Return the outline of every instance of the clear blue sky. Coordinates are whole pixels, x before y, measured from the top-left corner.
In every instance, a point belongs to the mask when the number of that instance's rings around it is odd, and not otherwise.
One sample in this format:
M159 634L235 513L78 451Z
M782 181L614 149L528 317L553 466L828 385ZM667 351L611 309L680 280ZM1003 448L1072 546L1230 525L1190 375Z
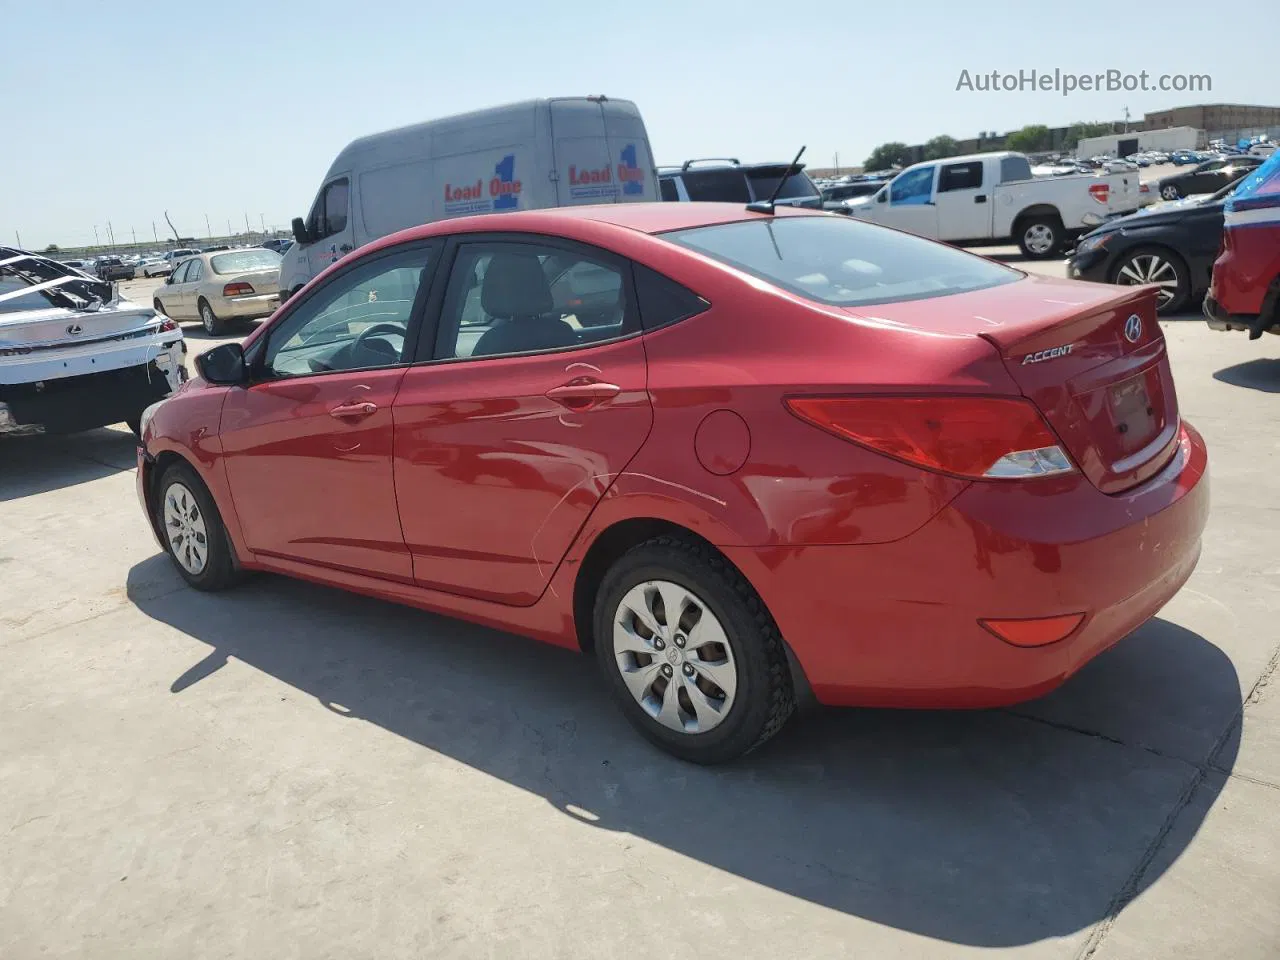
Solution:
M100 3L93 0L0 0L0 241L13 242L16 229L27 247L90 242L112 222L117 240L151 237L153 220L163 239L166 208L183 235L204 236L206 213L217 233L249 223L283 226L305 211L330 161L347 141L369 132L523 98L603 93L639 104L659 163L711 155L757 160L790 158L802 143L810 166L861 162L880 141L919 142L941 132L960 138L1035 122L1057 125L1202 102L1280 104L1276 20L1265 15L1266 2L1221 9L1188 0L1062 4L927 0L871 4L695 0L616 3L546 0L443 3L432 0L221 0L215 3ZM959 73L1056 69L1078 73L1106 70L1212 75L1212 93L957 93Z

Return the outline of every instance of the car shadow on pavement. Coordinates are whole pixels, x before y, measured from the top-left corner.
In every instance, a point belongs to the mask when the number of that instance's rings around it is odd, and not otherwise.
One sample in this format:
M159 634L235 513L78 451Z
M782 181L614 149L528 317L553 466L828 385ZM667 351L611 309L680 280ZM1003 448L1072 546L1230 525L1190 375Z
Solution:
M0 438L0 503L36 495L113 475L136 467L136 441L134 435L123 425L75 434L52 436L41 435Z
M1151 884L1194 834L1219 779L1204 774L1212 767L1230 771L1238 748L1241 689L1230 659L1201 636L1161 619L1151 622L1088 666L1052 697L1012 711L938 712L830 710L799 717L775 741L733 765L707 769L668 758L635 735L604 693L592 659L476 626L284 578L260 575L232 592L212 596L184 588L166 556L156 555L129 571L128 594L141 612L212 648L170 685L175 697L201 696L199 683L233 658L314 697L317 707L377 727L537 795L587 828L624 832L760 885L871 921L958 944L1003 947L1080 934Z
M1224 368L1214 373L1214 379L1226 383L1269 393L1280 393L1280 359L1270 358L1257 358Z

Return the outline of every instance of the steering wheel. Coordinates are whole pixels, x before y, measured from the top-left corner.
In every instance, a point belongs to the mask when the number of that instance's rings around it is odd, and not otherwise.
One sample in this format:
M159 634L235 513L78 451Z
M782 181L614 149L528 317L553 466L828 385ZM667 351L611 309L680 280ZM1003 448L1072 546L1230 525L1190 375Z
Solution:
M361 332L350 344L349 349L352 353L363 350L373 353L385 353L380 349L374 350L371 344L365 344L366 340L378 334L391 333L403 337L406 332L405 328L399 324L388 322L382 322L374 325ZM399 359L399 352L389 343L382 341L388 349L396 354L396 359Z

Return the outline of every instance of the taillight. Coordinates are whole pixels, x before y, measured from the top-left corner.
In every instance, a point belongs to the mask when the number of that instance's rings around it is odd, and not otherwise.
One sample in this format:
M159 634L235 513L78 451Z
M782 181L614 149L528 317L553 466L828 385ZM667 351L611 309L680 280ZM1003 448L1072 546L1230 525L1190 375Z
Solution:
M247 282L233 282L225 285L222 292L224 297L228 297L253 294L255 289Z
M157 332L167 333L177 331L179 328L176 322L167 316L161 316L157 315L161 322Z
M1088 191L1095 201L1104 204L1108 202L1110 187L1108 183L1100 182L1089 186Z
M830 433L870 449L926 469L971 479L1023 479L1071 472L1075 468L1036 408L1027 400L999 397L791 397L785 401L788 408L802 419Z

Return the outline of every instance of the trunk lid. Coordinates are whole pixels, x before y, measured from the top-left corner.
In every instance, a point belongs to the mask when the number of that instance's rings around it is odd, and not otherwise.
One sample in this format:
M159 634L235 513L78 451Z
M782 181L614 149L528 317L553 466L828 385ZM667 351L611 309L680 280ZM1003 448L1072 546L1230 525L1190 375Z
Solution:
M132 333L145 327L155 319L155 313L151 308L127 301L117 301L94 311L79 311L56 307L19 313L0 314L0 344L14 348L35 348L58 345L73 345L113 338L119 335Z
M224 280L224 284L234 282L247 282L252 286L256 294L270 294L279 292L279 268L272 269L258 272L238 274L231 278Z
M967 332L983 338L998 352L1009 375L1023 395L1034 402L1085 476L1104 493L1119 493L1145 481L1162 469L1176 450L1180 425L1176 396L1162 332L1155 318L1155 288L1112 286L1029 276L1023 281L941 299L906 302L875 308L892 322L932 332L953 335Z

